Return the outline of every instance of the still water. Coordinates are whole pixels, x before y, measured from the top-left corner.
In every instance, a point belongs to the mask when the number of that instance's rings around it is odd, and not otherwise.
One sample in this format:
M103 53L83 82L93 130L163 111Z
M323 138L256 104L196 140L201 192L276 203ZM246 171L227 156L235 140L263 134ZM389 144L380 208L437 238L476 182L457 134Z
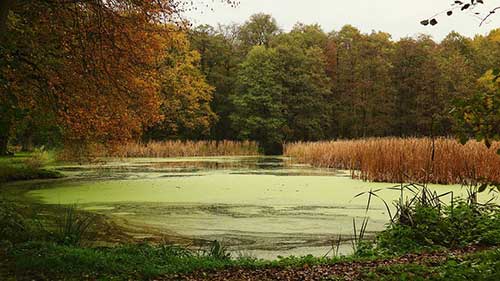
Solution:
M290 159L279 157L215 157L201 158L132 159L108 162L98 165L56 167L73 179L55 183L48 188L28 192L28 196L48 204L76 204L80 208L107 215L116 221L135 229L134 235L146 238L153 235L197 241L219 240L230 246L234 256L241 255L271 259L281 256L312 254L316 256L323 256L331 249L332 241L341 237L343 241L339 252L346 254L351 251L351 244L349 240L353 233L353 219L357 220L359 226L364 216L369 216L368 231L371 235L383 229L388 220L388 214L382 202L373 199L370 210L366 213L367 196L353 197L371 189L384 189L377 194L389 202L398 198L400 192L388 189L395 184L365 182L351 178L348 172L314 168L306 165L295 164ZM459 186L443 186L435 185L431 188L443 193L452 190L457 194L466 192Z

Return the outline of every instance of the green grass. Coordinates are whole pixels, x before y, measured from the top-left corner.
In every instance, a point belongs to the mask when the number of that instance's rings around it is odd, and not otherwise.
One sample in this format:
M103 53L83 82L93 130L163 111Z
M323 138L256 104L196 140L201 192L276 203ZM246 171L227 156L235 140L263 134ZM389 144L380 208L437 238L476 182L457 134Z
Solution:
M387 229L378 234L376 243L378 250L390 252L401 253L413 252L424 249L449 248L459 248L477 244L481 245L492 246L500 245L500 211L496 205L476 205L470 206L466 202L458 200L452 208L447 206L440 210L435 208L416 206L412 211L412 215L411 224L397 223L389 225Z
M62 173L52 170L46 169L39 167L29 165L30 161L34 156L29 153L19 153L14 156L0 157L0 183L5 182L24 180L43 179L59 178L62 177Z
M10 255L15 262L16 278L42 279L50 275L53 280L79 280L83 279L100 280L146 280L162 277L170 277L180 274L186 274L200 270L210 272L229 268L252 269L279 268L301 268L306 265L310 266L332 264L343 262L375 261L383 257L369 259L356 257L318 258L310 256L302 257L288 257L270 261L248 258L227 259L209 255L202 252L192 252L181 247L170 245L153 246L146 244L120 246L113 248L86 248L56 244L49 242L27 242L16 246L10 249ZM444 263L425 265L417 264L383 265L360 272L359 280L500 280L500 249L494 249L462 257L450 256ZM345 280L340 276L332 276L330 280Z
M66 246L47 243L27 243L14 251L17 274L30 272L45 276L60 276L77 278L83 275L105 278L127 279L132 278L145 279L168 274L189 272L195 269L219 269L232 265L235 261L192 255L177 255L175 247L155 247L148 245L131 245L108 249L97 249Z
M305 265L331 264L343 260L352 260L352 258L318 258L311 256L282 258L272 261L258 259L246 257L233 259L221 257L204 251L191 251L179 246L169 245L154 246L149 244L134 244L118 246L114 248L89 248L45 242L27 242L17 246L12 251L18 271L34 271L49 274L66 274L73 275L83 273L89 274L98 273L104 275L149 277L170 274L187 273L197 270L215 270L230 267L237 267L254 269L272 267L299 267Z
M30 153L17 153L16 155L12 156L0 156L0 166L17 166L22 165L23 161L30 157Z
M162 276L170 276L176 274L188 273L198 270L214 271L230 267L235 267L253 269L272 267L299 267L305 265L324 264L337 262L341 259L323 259L310 256L300 258L296 257L283 258L273 261L269 261L250 258L244 258L230 259L212 255L205 252L192 252L181 247L169 245L154 246L146 244L121 246L114 248L103 248L99 249L60 245L54 243L40 242L29 242L17 246L11 250L15 263L16 271L19 277L32 276L58 276L70 279L77 279L83 276L90 276L101 279L113 278L117 280L146 279Z
M25 167L0 166L0 182L6 182L23 180L44 179L61 178L62 174L59 172L51 170L39 169L33 169Z

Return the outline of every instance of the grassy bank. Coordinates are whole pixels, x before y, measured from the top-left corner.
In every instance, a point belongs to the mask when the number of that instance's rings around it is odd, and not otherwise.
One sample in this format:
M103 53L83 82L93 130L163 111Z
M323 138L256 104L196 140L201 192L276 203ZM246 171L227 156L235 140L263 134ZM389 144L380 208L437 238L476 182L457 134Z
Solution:
M500 182L500 158L496 152L500 147L500 143L496 143L489 150L484 144L474 141L469 141L465 146L453 139L443 138L436 139L434 143L431 138L374 138L370 139L306 143L300 142L285 145L285 155L292 157L298 161L320 167L324 167L351 170L353 176L365 180L381 182L425 182L447 184L467 184L479 182Z
M33 153L28 153L18 154L15 156L0 157L0 183L13 181L24 180L43 179L58 178L62 177L62 173L44 168L47 163L51 161L48 153L40 151L37 151Z
M27 167L23 167L1 166L0 164L0 183L5 182L24 180L43 179L49 179L58 178L62 177L62 174L56 171L49 170L43 169L34 169Z
M80 248L43 243L28 243L15 248L13 256L14 269L11 274L20 278L29 278L37 280L212 280L276 280L283 275L289 278L280 280L354 280L373 280L467 280L498 280L492 278L500 273L499 263L500 249L477 250L470 254L466 251L434 252L423 252L418 254L371 257L339 257L335 258L291 257L268 261L249 258L223 259L206 254L196 255L185 254L185 249L171 246L130 245L107 249ZM318 272L330 273L324 278L318 278Z
M248 257L228 258L221 256L209 246L202 250L192 251L182 247L170 245L154 245L143 244L125 245L113 248L85 248L42 242L20 244L10 252L15 266L14 272L19 276L56 276L66 278L75 278L88 277L88 279L112 277L121 280L163 278L193 273L197 271L205 271L210 272L232 268L240 268L252 270L270 268L300 267L306 265L331 264L342 261L355 261L354 257L333 258L295 257L282 258L274 261L261 260Z

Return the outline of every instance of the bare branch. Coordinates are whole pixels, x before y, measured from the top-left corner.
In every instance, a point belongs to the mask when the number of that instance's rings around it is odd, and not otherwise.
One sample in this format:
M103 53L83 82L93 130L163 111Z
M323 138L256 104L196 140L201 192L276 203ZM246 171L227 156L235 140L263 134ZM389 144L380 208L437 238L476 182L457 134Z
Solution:
M490 11L490 13L484 18L483 19L480 24L481 27L485 21L486 23L486 20L490 17L498 10L500 10L500 6L498 7L497 7Z

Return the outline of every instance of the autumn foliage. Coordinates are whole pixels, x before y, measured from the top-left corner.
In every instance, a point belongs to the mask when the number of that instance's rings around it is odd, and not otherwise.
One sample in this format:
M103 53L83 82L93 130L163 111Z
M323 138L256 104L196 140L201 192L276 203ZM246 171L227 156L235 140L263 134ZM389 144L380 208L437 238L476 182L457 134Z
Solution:
M2 118L6 125L1 139L9 138L16 120L43 110L44 114L37 119L52 118L61 130L65 143L84 145L94 141L111 145L140 137L145 129L164 120L164 114L176 115L179 111L199 106L192 104L199 101L210 102L212 91L199 73L185 73L196 67L199 55L190 52L181 26L173 24L172 16L177 8L172 1L40 1L17 2L11 8L0 50L2 56L0 76L2 83L1 91L2 107L9 109L6 113L13 118ZM165 67L166 61L175 49L183 51L185 55L177 59L171 68ZM200 120L205 130L215 118L208 107L202 104L202 111L207 112L206 120ZM191 91L187 86L201 89ZM175 106L175 113L167 109ZM193 121L184 119L184 124Z
M282 31L271 15L256 14L243 24L191 27L176 16L187 1L118 0L76 1L28 1L10 0L1 2L1 7L8 3L9 12L0 14L0 69L0 154L7 154L7 144L20 145L26 150L40 145L73 147L79 151L99 145L111 147L132 141L197 140L249 140L257 142L267 154L280 154L283 142L353 139L390 136L405 137L448 136L461 133L464 140L474 137L488 141L498 139L498 87L492 88L486 82L500 62L500 30L492 30L489 35L470 38L452 32L439 43L425 35L393 40L389 34L382 32L363 33L355 27L347 25L336 31L326 32L318 25L297 24L288 32Z
M466 145L462 145L454 139L442 138L435 139L434 145L431 138L370 138L372 139L306 143L302 142L286 144L285 149L285 155L292 157L298 161L320 167L325 167L346 170L350 170L353 176L365 180L383 182L426 182L448 184L472 184L485 181L490 182L500 182L500 157L495 153L500 147L500 143L496 143L489 149L482 143L470 140Z
M175 26L167 26L169 36L166 39L165 50L166 54L159 66L161 107L160 108L163 119L160 123L155 125L148 133L156 139L160 138L162 139L183 136L188 137L208 135L209 130L217 118L210 105L213 97L214 87L207 83L199 65L201 59L199 52L191 50L191 45L187 37L186 33L178 31Z

